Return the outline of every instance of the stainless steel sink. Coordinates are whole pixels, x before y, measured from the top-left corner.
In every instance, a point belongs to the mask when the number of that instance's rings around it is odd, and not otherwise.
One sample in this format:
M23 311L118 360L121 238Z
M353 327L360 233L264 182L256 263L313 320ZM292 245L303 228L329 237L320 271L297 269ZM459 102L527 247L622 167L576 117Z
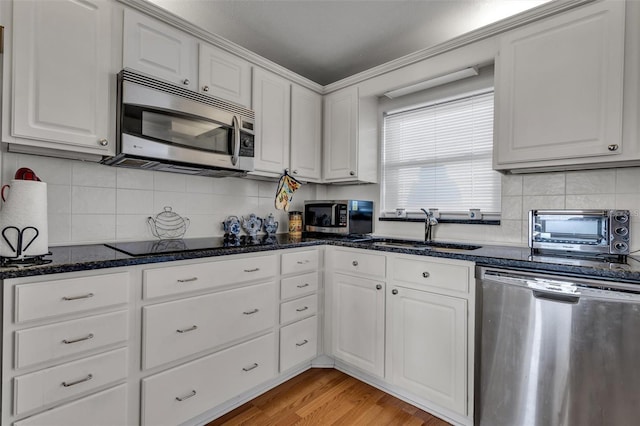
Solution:
M465 252L481 248L481 246L476 245L455 243L441 242L427 242L404 240L381 240L372 242L374 246L418 250L428 250L436 252L445 252L454 253Z

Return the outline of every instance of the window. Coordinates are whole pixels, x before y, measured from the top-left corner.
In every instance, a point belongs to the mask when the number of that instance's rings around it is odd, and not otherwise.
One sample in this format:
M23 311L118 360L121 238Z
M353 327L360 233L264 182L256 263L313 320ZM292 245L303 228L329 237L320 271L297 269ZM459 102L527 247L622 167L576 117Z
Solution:
M384 115L382 162L381 209L383 215L391 215L396 208L404 208L407 212L418 211L422 208L437 208L442 213L466 213L470 209L480 209L484 213L500 213L501 176L492 169L493 123L493 89L424 106Z

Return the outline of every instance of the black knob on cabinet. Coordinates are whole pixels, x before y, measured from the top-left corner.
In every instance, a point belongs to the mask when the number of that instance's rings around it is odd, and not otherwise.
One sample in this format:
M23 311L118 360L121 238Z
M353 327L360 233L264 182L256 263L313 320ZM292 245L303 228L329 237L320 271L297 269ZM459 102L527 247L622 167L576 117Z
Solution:
M377 290L381 290L382 289L382 285L381 284L377 284L376 287Z
M397 289L393 289L392 292L393 295L397 295L398 294L398 290Z

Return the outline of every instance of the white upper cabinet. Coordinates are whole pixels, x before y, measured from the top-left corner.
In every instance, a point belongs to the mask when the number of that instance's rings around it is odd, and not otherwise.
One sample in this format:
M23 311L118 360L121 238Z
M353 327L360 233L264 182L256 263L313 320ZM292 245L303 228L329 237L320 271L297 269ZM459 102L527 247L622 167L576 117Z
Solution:
M322 97L317 93L294 84L291 89L291 137L290 164L291 174L298 179L313 182L320 182L321 177L322 135Z
M623 160L622 131L625 23L625 1L602 1L511 31L502 37L496 69L496 141L494 167L503 170L537 167L559 167L607 161Z
M192 90L197 90L197 74L198 68L197 43L196 39L181 31L159 21L134 11L127 9L124 14L123 41L123 66L157 77Z
M251 67L250 63L234 55L208 44L199 43L199 90L212 96L220 98L242 105L246 107L250 107L251 101Z
M324 103L324 151L323 176L325 181L336 181L353 180L357 178L357 170L358 166L357 159L358 118L358 92L357 87L353 86L325 96Z
M289 165L290 125L290 82L275 74L255 67L253 71L252 104L256 116L255 121L256 130L255 141L255 155L254 162L255 170L252 174L263 176L278 177Z
M11 104L5 103L5 128L10 128L10 135L4 130L3 135L5 142L76 153L110 155L114 152L112 116L110 109L111 26L111 13L110 4L107 0L63 1L19 1L3 4L3 12L13 5L13 23L9 31L14 40L7 60L14 62L11 75L4 75L10 82ZM11 123L7 122L10 115Z

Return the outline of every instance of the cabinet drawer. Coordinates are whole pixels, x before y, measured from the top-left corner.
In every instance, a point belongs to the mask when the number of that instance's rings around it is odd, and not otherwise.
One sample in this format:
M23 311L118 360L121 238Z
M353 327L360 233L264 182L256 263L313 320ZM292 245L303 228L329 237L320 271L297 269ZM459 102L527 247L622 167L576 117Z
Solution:
M127 348L123 348L112 351L18 377L14 378L14 414L18 415L36 409L46 406L66 398L85 393L102 386L126 378L127 374Z
M81 353L109 345L125 342L128 337L128 324L127 311L120 311L112 313L93 316L80 319L62 322L50 325L15 331L15 368L21 368L43 362Z
M280 371L282 372L303 362L313 359L317 354L317 316L313 316L282 328L280 332Z
M73 402L14 423L14 426L34 426L53 425L76 426L102 426L127 425L127 390L126 385L121 385L116 387L94 394Z
M217 287L241 282L265 279L276 275L277 264L276 255L254 257L205 263L143 270L143 297L146 299Z
M333 264L335 270L355 274L359 276L364 275L381 278L384 278L386 274L386 256L357 251L347 250L335 250L333 253Z
M264 336L149 377L142 380L142 424L151 426L180 424L276 376L276 358L275 335L270 333Z
M113 274L83 277L16 285L15 290L15 319L17 323L60 315L69 314L100 308L127 303L128 299L128 291L129 273L123 272Z
M283 275L317 270L319 265L319 257L318 250L309 250L291 253L286 253L282 255L282 273Z
M280 319L281 324L293 321L312 315L316 314L318 301L316 294L308 296L287 302L281 304Z
M318 272L301 275L288 278L283 278L281 281L280 295L281 299L288 299L317 291L318 287Z
M275 326L277 305L274 281L231 290L143 307L143 368L149 368L227 343Z
M429 287L434 287L458 292L469 293L469 281L471 270L469 266L442 263L422 260L402 258L397 258L393 260L393 279L403 281Z

